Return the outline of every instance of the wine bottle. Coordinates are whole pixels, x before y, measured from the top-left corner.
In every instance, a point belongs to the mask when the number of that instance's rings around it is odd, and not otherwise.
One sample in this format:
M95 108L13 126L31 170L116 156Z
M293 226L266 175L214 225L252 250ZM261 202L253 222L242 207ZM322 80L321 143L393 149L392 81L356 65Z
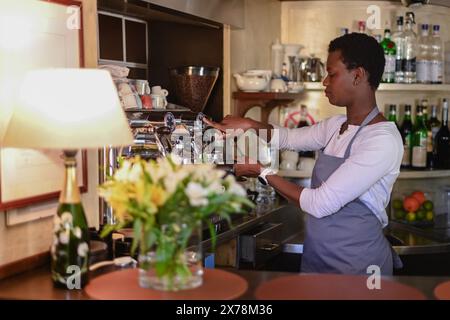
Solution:
M401 168L410 168L411 166L411 155L412 135L413 127L411 119L411 106L409 105L405 105L405 112L403 122L401 127L400 130L403 142L404 150L402 162L401 166L403 167Z
M418 105L416 117L416 122L413 134L412 143L412 159L411 163L413 169L420 170L426 169L427 161L427 142L428 132L423 118L422 107Z
M398 130L401 132L397 122L397 109L395 104L391 104L389 110L388 120L394 122Z
M428 118L428 100L423 98L422 102L422 106L423 122L427 130L427 136L426 147L427 153L426 166L429 170L434 168L433 145L433 139L432 130L430 125L430 121Z
M71 289L79 289L88 283L89 258L89 233L87 221L82 204L76 177L76 168L75 153L65 152L65 168L64 185L60 195L58 211L54 219L54 239L51 248L51 269L53 282L55 286Z
M442 114L442 122L441 126L439 130L436 134L435 141L435 145L434 152L436 160L436 167L440 169L450 169L450 132L448 126L448 101L445 99L443 99Z
M435 137L441 126L441 122L438 120L437 115L437 107L438 106L434 105L432 107L432 112L431 117L429 121L429 127L431 128L432 134L433 144L434 142Z
M429 134L429 136L431 131L431 147L432 153L430 157L427 153L427 165L430 169L434 169L436 167L436 163L435 146L435 137L440 128L441 124L441 123L437 118L437 107L436 105L432 105L432 110L431 117L428 122Z

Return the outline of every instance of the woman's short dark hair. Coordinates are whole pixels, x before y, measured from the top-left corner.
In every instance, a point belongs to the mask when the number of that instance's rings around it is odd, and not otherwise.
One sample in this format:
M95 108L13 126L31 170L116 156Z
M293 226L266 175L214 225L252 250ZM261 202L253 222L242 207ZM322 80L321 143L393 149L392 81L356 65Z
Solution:
M364 68L368 73L368 79L369 83L374 90L378 88L384 71L385 63L384 51L381 46L374 37L361 33L350 33L337 38L330 42L328 52L340 51L342 56L343 61L347 68L350 70L360 67Z

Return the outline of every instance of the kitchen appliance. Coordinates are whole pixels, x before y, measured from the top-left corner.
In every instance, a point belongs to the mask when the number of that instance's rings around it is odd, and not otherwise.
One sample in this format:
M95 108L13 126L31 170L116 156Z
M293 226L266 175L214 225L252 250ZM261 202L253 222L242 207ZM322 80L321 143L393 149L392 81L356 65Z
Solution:
M117 158L139 156L146 160L165 157L172 153L181 158L182 163L214 162L229 174L233 174L232 165L223 164L221 150L207 149L210 145L204 137L209 128L203 121L205 114L193 112L189 109L178 105L168 104L167 109L161 110L129 109L125 111L134 139L134 144L121 148L105 148L100 154L100 168L102 168L100 183L113 174L118 166ZM132 233L125 235L125 239L114 243L116 257L123 255L130 255ZM116 223L112 209L101 200L101 215L100 220L102 225ZM212 216L211 221L217 233L224 231L228 226L227 221L217 216ZM255 192L247 191L249 199L255 202L256 198ZM204 239L209 238L209 230L207 225L204 225ZM232 221L241 217L241 214L231 215ZM237 180L240 184L247 181L241 181Z
M290 81L298 81L297 76L296 70L298 69L300 56L300 51L305 47L300 44L283 44L284 50L284 59L283 63L284 69L283 75ZM297 65L294 64L297 63Z
M219 74L220 68L216 67L202 66L183 66L170 69L170 79L175 91L175 96L178 104L185 106L194 112L201 112L204 110Z
M321 59L314 56L304 59L302 59L301 68L301 77L303 81L312 82L318 82L322 81L325 75L325 67Z

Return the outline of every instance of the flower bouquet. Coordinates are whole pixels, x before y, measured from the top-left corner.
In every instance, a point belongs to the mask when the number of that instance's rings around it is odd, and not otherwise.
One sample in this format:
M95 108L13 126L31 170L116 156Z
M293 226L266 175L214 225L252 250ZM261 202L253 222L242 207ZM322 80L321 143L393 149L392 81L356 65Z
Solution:
M201 252L202 224L207 224L211 236L212 246L215 247L216 237L215 229L211 219L212 214L222 217L230 223L230 214L245 212L245 207L253 207L253 203L247 199L245 189L236 182L233 176L225 176L225 171L217 169L211 164L182 165L172 156L156 160L144 161L138 157L122 161L118 170L100 188L100 194L112 208L118 222L114 225L109 225L103 230L102 235L127 227L133 227L132 255L139 247L139 281L141 286L165 290L177 290L196 287L202 284L202 256Z

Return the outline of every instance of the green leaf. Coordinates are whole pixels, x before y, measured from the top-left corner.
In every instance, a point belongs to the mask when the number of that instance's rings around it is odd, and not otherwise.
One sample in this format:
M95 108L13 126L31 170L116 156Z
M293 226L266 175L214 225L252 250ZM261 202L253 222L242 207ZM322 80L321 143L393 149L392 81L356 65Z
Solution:
M116 226L117 225L113 225L109 224L107 225L103 228L101 232L100 237L103 238L110 234L111 232L115 230Z
M140 219L136 219L134 222L133 229L133 234L134 236L131 249L131 255L134 255L141 238L142 228L142 223ZM146 244L141 243L141 246Z
M216 237L215 227L214 224L211 223L211 221L208 221L208 227L210 232L211 238L211 242L212 250L214 250L216 245L217 238Z

